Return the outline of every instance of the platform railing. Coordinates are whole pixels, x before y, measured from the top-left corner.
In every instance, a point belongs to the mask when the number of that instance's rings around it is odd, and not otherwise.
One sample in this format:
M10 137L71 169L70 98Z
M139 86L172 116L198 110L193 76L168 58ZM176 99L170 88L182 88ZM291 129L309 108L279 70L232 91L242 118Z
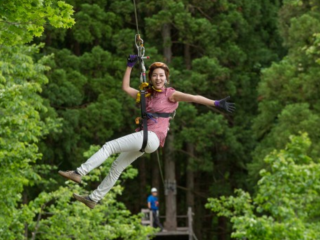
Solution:
M156 234L156 236L161 236L168 235L166 236L173 235L187 235L189 236L189 240L192 240L195 236L194 237L193 226L193 215L194 215L191 207L188 207L188 210L187 215L178 215L177 218L187 218L187 227L177 227L176 231L167 231L165 230ZM142 217L141 224L147 226L153 226L153 215L151 210L147 209L141 209ZM165 218L163 217L161 216L161 218Z

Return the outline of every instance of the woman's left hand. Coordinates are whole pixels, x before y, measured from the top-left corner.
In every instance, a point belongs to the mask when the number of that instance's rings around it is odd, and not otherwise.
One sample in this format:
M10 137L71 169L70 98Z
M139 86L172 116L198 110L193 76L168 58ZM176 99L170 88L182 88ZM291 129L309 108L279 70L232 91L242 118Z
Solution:
M216 100L214 103L215 106L221 108L225 109L227 112L232 113L235 109L235 104L233 103L227 102L228 99L230 99L230 96L229 96L225 98L220 100Z

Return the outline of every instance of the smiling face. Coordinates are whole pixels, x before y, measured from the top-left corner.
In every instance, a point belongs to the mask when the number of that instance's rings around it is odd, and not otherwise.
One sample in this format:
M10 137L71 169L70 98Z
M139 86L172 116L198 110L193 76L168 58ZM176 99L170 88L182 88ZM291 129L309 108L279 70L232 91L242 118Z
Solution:
M155 89L159 89L163 88L166 81L166 77L165 70L161 68L157 68L155 69L154 69L151 75L151 81Z
M160 62L155 62L150 65L148 73L148 78L150 83L154 85L152 86L156 89L160 89L163 88L166 81L169 83L169 70L168 66L164 63Z

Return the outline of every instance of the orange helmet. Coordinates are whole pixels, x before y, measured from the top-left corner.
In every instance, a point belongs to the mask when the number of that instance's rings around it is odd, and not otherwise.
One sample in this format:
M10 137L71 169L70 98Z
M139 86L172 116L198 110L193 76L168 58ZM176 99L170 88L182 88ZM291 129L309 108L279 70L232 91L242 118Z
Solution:
M168 66L164 63L160 62L156 62L152 63L149 67L148 74L148 78L150 82L152 74L155 69L160 68L164 70L165 72L166 77L168 84L169 82L169 70Z

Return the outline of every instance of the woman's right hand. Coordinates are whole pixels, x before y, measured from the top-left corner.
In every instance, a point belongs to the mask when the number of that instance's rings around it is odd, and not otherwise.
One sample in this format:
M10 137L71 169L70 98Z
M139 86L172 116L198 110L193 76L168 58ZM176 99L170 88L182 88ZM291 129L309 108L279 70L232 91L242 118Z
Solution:
M136 62L138 58L137 55L129 55L128 60L127 66L123 79L122 83L122 87L123 91L124 91L130 96L135 99L136 99L138 92L139 91L135 89L130 86L130 77L132 69L132 68Z
M136 55L129 55L127 59L127 66L133 68L138 59L138 56Z

